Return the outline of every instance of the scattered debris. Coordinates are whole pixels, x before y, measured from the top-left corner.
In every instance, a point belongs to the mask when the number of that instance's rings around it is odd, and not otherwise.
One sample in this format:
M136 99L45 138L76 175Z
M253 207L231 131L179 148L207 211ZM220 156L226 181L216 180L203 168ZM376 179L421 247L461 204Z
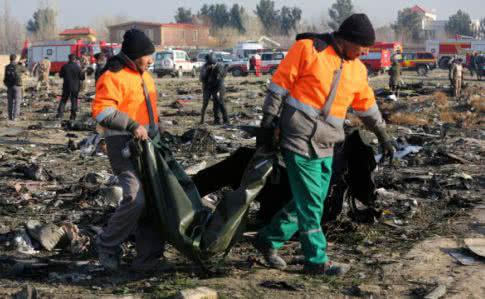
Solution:
M468 249L477 255L483 257L481 258L485 258L485 238L468 238L464 240L464 242Z
M438 285L438 286L425 296L424 299L438 299L442 297L446 294L447 289L445 285Z
M259 285L266 288L281 290L288 291L299 291L304 290L305 287L302 284L290 283L286 281L279 281L268 280L261 282Z
M454 258L461 264L465 266L469 266L476 265L481 263L479 259L466 252L465 250L459 249L452 249L448 250L448 254L449 254Z
M187 289L180 291L177 295L173 296L177 299L218 299L218 295L216 291L212 289L205 287L198 287L194 289Z
M40 243L46 250L50 251L54 249L54 248L65 234L64 228L52 224L48 224L42 225L39 221L31 220L26 223L26 227L27 231L31 237Z

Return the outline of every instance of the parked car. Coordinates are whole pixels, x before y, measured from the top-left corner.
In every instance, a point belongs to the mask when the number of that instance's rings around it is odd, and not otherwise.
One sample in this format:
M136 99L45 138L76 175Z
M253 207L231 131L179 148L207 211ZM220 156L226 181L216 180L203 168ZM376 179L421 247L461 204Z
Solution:
M360 60L364 63L368 71L368 75L374 75L381 74L387 71L391 66L390 51L385 49L377 49L369 52L365 55L360 56Z
M199 52L196 57L197 61L200 62L205 63L207 54L213 53L213 54L218 62L221 62L225 64L226 65L231 61L233 60L231 55L229 52L217 51L202 51L204 52Z
M426 75L428 71L435 69L437 65L436 59L434 55L430 52L404 52L402 56L403 57L401 65L403 69L412 70L416 70L419 75Z
M233 60L229 61L227 65L227 73L231 73L234 77L243 76L247 76L249 73L249 59L247 58L238 58L233 56Z
M202 63L195 61L191 60L187 53L182 50L165 50L167 51L156 52L155 55L154 68L153 72L159 77L162 77L166 75L170 75L173 77L181 77L185 74L189 74L194 77L195 77L202 64Z
M264 52L260 54L261 58L261 70L263 74L271 74L271 75L275 73L280 63L284 58L288 52L284 52L280 51L278 52Z

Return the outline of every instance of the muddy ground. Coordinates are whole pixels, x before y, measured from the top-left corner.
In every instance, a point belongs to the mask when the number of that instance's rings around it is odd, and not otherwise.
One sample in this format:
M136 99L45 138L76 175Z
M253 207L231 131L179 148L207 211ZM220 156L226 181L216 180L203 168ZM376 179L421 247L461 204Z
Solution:
M393 166L382 166L375 172L380 194L378 204L383 216L371 224L354 223L343 213L339 219L325 226L329 242L329 255L333 260L351 264L351 271L342 277L334 278L308 276L300 273L301 265L290 262L300 253L297 238L282 249L282 256L292 264L286 272L266 268L248 242L259 221L251 215L249 230L241 242L234 247L223 266L224 275L209 277L169 246L165 254L167 266L148 276L131 273L127 267L135 252L130 242L124 249L124 266L119 273L109 274L100 266L88 243L82 253L74 254L66 247L58 246L49 252L35 242L30 254L20 253L15 238L21 235L27 220L38 220L42 223L75 224L85 236L92 236L97 227L103 227L116 204L98 192L99 187L109 185L110 169L107 157L101 153L86 156L77 144L94 131L94 125L89 123L90 101L94 88L92 81L80 102L82 122L73 128L54 119L60 91L60 81L52 77L53 93L45 96L32 90L33 82L29 82L20 120L14 123L6 120L6 90L0 90L2 116L0 122L0 298L9 297L28 285L35 287L42 298L96 298L104 296L126 296L156 298L172 296L182 289L204 286L215 289L221 298L329 298L349 296L384 298L394 297L421 298L438 287L445 288L446 298L485 298L485 261L467 249L464 240L468 238L485 238L485 216L483 159L484 147L483 119L485 108L485 83L465 77L467 85L460 100L449 97L447 73L433 70L426 78L407 71L403 79L408 83L424 83L407 87L396 102L384 99L387 76L371 77L371 83L379 96L379 105L388 123L390 133L412 145L422 146L422 150L394 162ZM184 143L177 137L198 125L201 102L201 87L195 78L157 79L161 122L167 130L166 140L172 147L178 160L185 168L206 161L208 165L222 159L242 145L254 145L254 139L234 127L213 126L210 106L207 125L203 126L211 135ZM226 79L228 107L233 125L257 125L261 115L261 106L268 77L234 78L230 76ZM472 265L463 265L449 254L458 252L471 259ZM25 167L33 164L43 167L34 176L27 174ZM360 122L350 114L347 126L359 128ZM95 172L94 189L89 187L85 176ZM369 142L375 145L376 141L371 134L367 134Z

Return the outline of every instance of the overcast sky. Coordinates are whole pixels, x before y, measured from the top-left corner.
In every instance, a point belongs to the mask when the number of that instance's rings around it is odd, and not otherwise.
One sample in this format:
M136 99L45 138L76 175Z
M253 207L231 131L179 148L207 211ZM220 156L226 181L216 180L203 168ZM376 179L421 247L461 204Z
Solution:
M194 13L205 3L224 3L229 6L235 3L242 4L251 14L259 0L234 1L230 0L206 0L202 1L188 0L83 0L77 1L73 0L0 0L0 2L8 1L13 15L21 21L26 22L41 2L49 2L57 6L59 10L59 22L61 27L80 26L90 25L97 16L118 15L124 15L131 19L161 22L172 22L175 11L180 6L191 8ZM468 12L473 19L479 19L485 17L485 0L417 0L413 1L401 0L353 0L354 5L358 11L364 12L369 15L375 26L379 26L389 24L397 18L397 10L417 4L437 14L438 19L445 20L459 9ZM303 11L302 19L310 23L320 18L324 14L328 19L328 9L335 0L275 0L277 8L284 6L299 6ZM4 10L2 4L0 10Z

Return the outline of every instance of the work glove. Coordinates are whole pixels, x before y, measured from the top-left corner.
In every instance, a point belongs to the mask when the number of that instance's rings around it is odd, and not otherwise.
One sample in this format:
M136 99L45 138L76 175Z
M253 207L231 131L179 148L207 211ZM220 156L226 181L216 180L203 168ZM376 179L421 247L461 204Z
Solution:
M386 131L384 127L378 127L374 132L377 138L378 138L380 150L382 154L382 159L381 157L380 163L385 162L386 159L389 159L390 164L392 164L392 162L395 150L396 145L392 138L390 138Z
M277 125L277 118L270 114L265 113L261 122L259 134L258 132L257 137L257 146L262 146L266 147L270 151L274 151L277 149L279 141L279 128Z

